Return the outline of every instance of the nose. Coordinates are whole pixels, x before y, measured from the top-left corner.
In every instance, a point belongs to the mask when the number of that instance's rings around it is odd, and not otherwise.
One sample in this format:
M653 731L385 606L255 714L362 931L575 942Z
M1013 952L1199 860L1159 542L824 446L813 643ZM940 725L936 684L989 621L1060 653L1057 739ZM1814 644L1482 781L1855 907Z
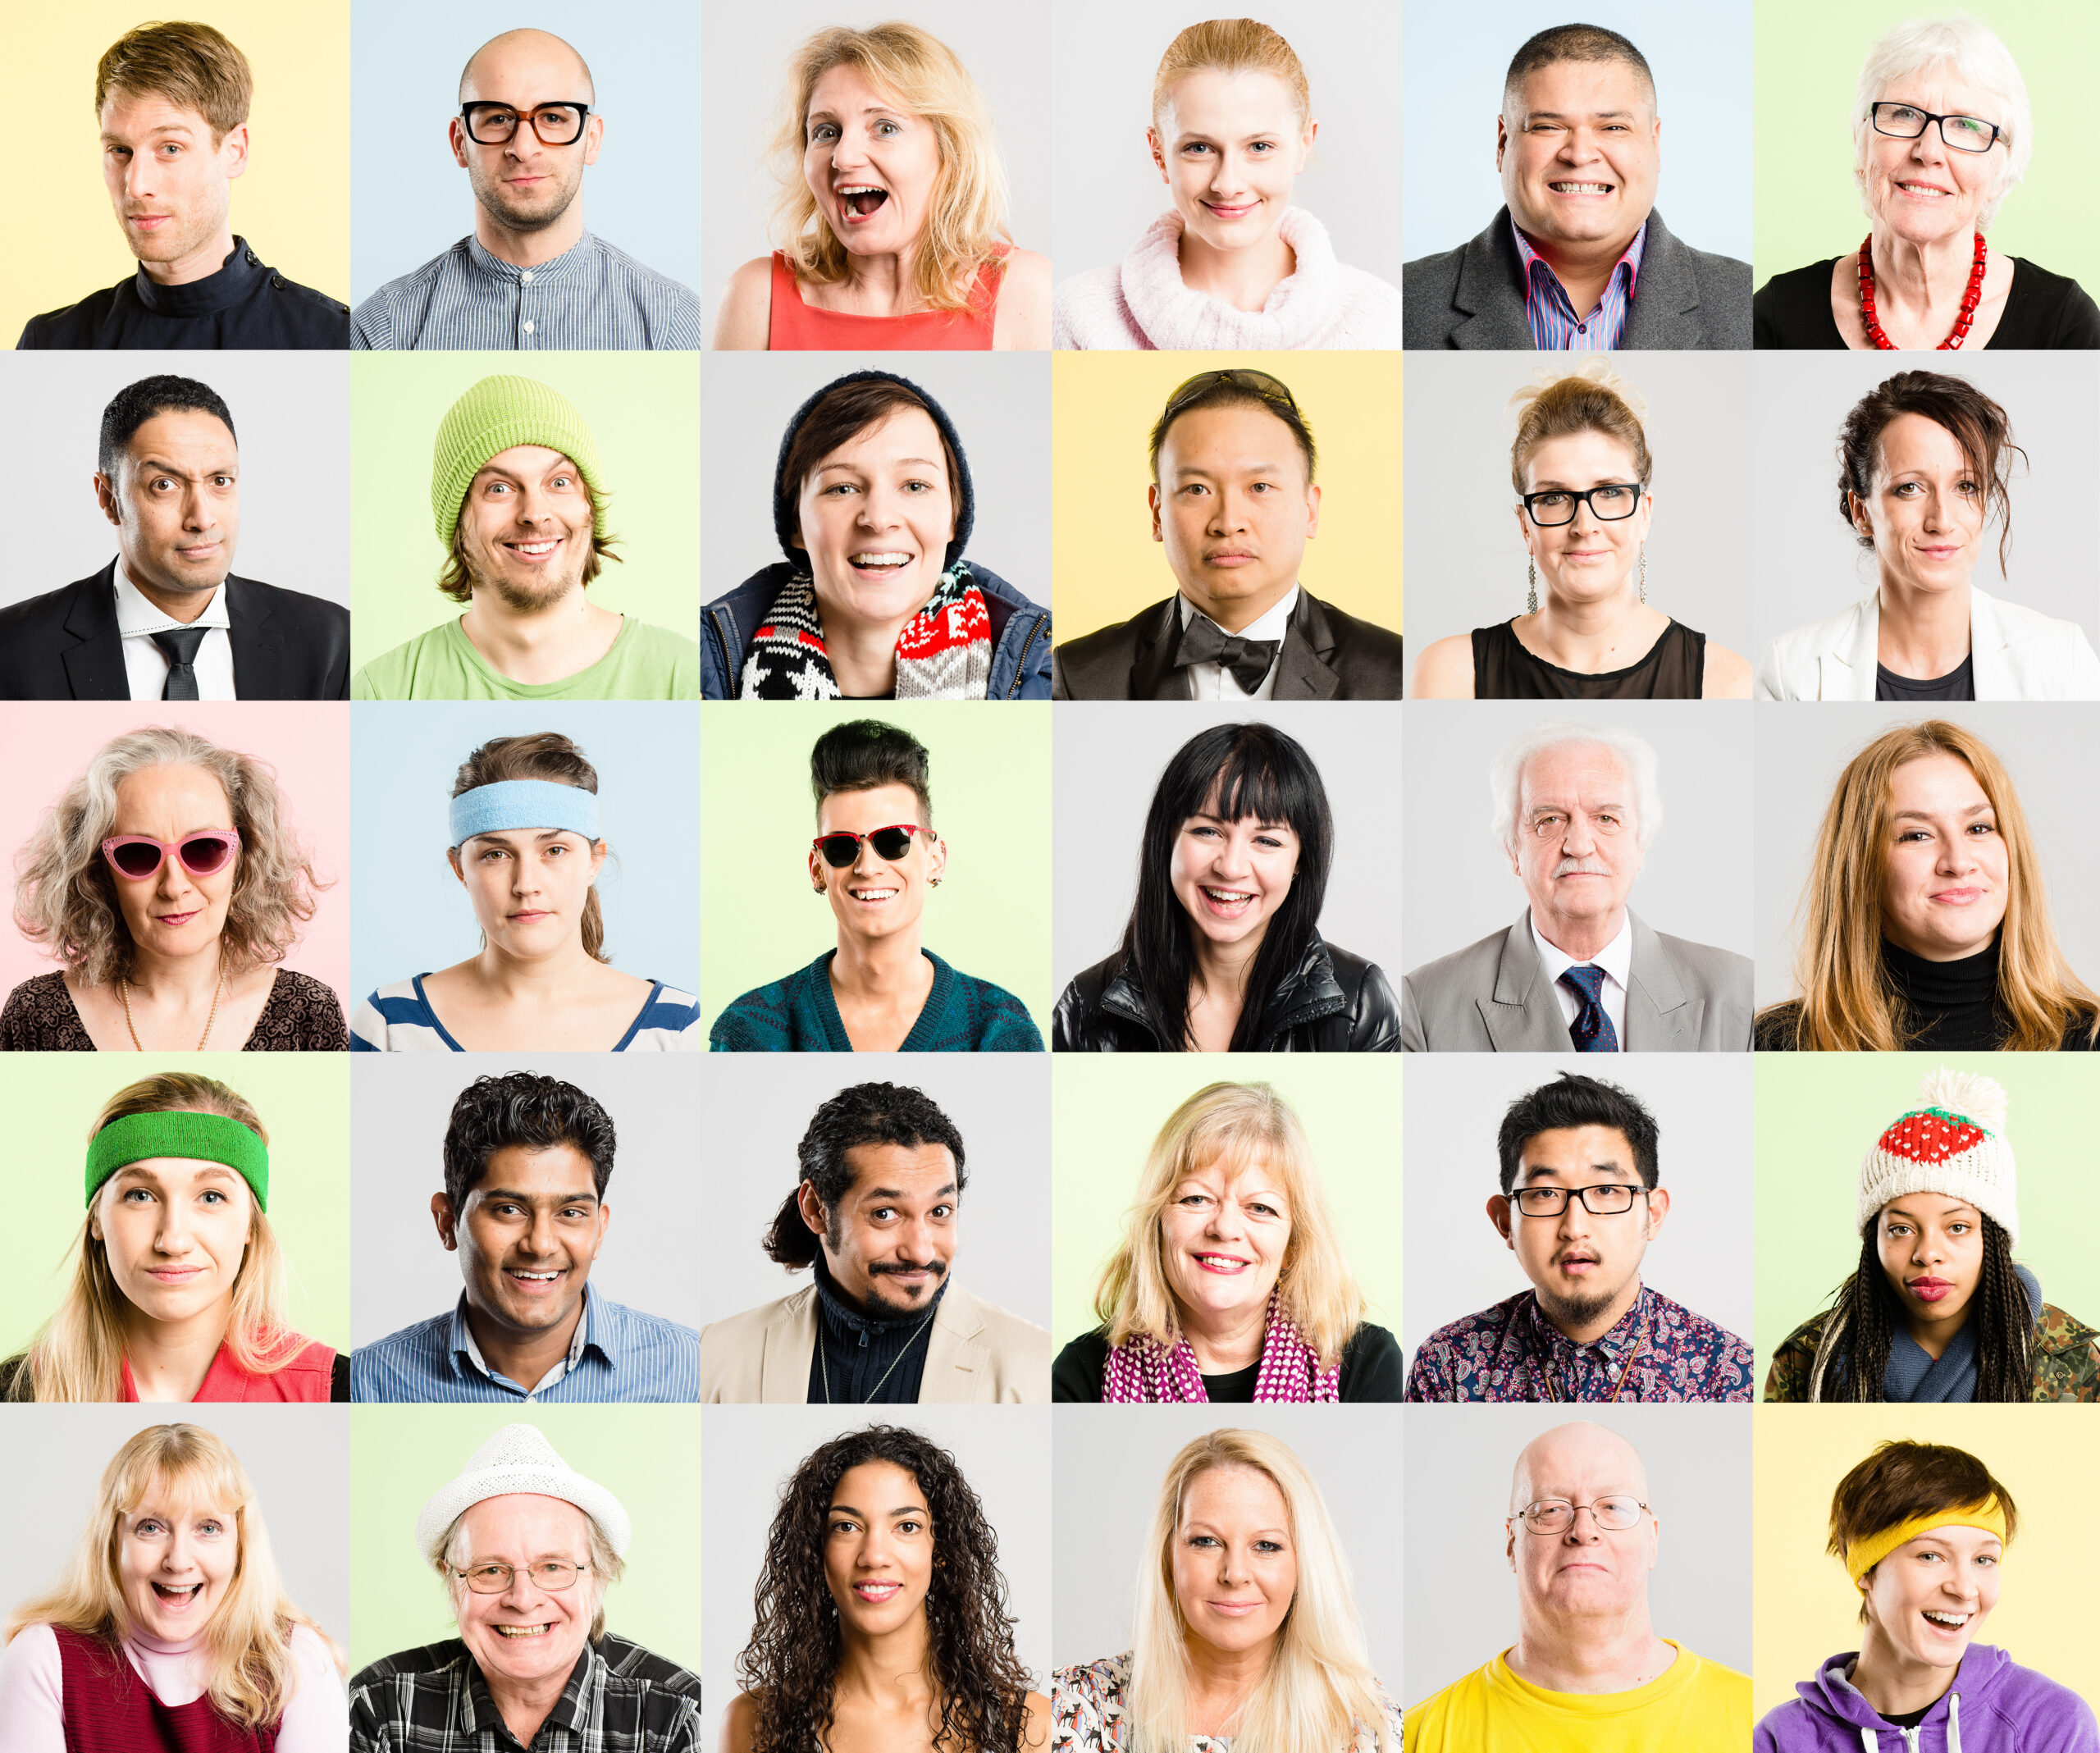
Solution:
M1208 532L1213 535L1226 535L1245 529L1249 516L1248 503L1244 495L1235 489L1226 488L1217 494L1212 514L1208 521Z
M169 854L163 856L155 886L155 894L158 900L171 902L182 899L193 888L186 867L183 865L179 855Z
M551 1212L545 1207L535 1208L532 1221L520 1243L521 1251L533 1258L544 1258L555 1253L559 1245Z
M1568 823L1563 834L1562 850L1564 856L1582 858L1590 856L1596 849L1596 839L1590 821L1583 811L1577 810L1569 811Z
M884 530L896 527L898 522L897 496L893 489L885 484L875 482L862 495L856 520L861 527L872 530Z
M1579 1197L1571 1194L1564 1206L1558 1226L1558 1234L1564 1239L1573 1239L1586 1236L1591 1226L1589 1212Z
M833 143L830 152L831 165L834 171L842 169L855 169L864 166L867 162L864 139L850 130L842 130L839 138Z
M529 1568L514 1568L507 1587L494 1599L506 1605L520 1608L532 1605L544 1597L545 1591L530 1578Z
M191 1220L185 1200L163 1200L160 1205L161 1216L155 1229L154 1244L156 1253L176 1259L187 1253L193 1242Z
M1564 1532L1564 1541L1571 1544L1592 1544L1600 1542L1603 1531L1596 1521L1594 1509L1586 1504L1574 1507L1569 1527ZM1583 1518L1586 1516L1590 1519L1586 1536L1583 1532Z

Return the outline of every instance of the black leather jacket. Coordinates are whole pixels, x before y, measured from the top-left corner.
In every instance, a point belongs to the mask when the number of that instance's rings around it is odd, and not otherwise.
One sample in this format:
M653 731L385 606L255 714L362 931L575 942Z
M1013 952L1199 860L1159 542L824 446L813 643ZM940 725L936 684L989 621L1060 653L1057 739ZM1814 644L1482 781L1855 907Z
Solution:
M1325 942L1316 934L1298 965L1285 974L1265 1008L1252 1050L1270 1052L1396 1052L1399 1049L1400 1005L1379 966ZM1178 1045L1161 1039L1149 1022L1134 971L1119 969L1120 953L1080 973L1067 985L1052 1016L1052 1051L1088 1052L1154 1052L1177 1050Z

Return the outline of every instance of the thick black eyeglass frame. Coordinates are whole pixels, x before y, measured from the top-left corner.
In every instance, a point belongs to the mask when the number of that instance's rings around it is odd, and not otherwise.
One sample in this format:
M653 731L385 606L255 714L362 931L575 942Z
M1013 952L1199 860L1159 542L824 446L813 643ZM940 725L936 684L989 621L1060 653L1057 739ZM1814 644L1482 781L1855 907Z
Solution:
M1519 1212L1529 1217L1558 1217L1564 1212L1569 1196L1577 1197L1590 1215L1623 1215L1632 1209L1634 1201L1630 1196L1625 1207L1602 1211L1590 1200L1591 1193L1625 1191L1630 1194L1646 1194L1652 1190L1642 1185L1600 1183L1575 1189L1543 1185L1516 1189L1509 1197ZM1529 1194L1560 1194L1559 1203L1551 1211L1526 1212L1522 1201Z
M1924 126L1911 133L1882 126L1881 113L1884 109L1907 109L1924 118L1926 123L1938 123L1942 144L1950 149L1972 153L1987 153L2005 134L2002 126L1988 123L1982 117L1953 115L1934 115L1914 104L1883 101L1871 105L1869 119L1875 131L1892 139L1920 139L1924 132ZM1979 124L1992 129L1991 139L1980 147L1956 143L1947 135L1945 123L1957 120Z
M530 110L491 100L478 100L462 105L460 113L463 126L468 138L479 144L506 144L514 139L518 122L529 121L534 133L542 145L563 146L578 144L587 128L592 106L568 100L558 100L536 105ZM565 139L549 139L539 126L541 112L554 109L573 109L578 112L577 132ZM498 139L485 139L476 132L475 111L492 109L509 112L516 119L509 132Z
M1522 502L1533 524L1540 527L1560 527L1574 521L1576 504L1586 502L1593 516L1600 521L1622 521L1635 514L1645 490L1637 482L1609 482L1581 491L1558 488L1522 495ZM1592 495L1606 491L1633 493L1633 502L1626 512L1613 514L1597 507ZM1568 518L1551 522L1539 517L1536 502L1547 497L1564 497L1570 502Z

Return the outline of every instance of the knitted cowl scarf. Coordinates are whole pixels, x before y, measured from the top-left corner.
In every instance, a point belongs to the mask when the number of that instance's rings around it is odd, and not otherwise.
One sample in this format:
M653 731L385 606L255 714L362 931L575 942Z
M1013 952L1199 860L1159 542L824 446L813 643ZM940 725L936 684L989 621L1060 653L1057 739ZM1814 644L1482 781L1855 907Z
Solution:
M1102 1395L1103 1404L1208 1404L1208 1399L1194 1350L1185 1335L1169 1349L1149 1335L1139 1335L1111 1350L1104 1370ZM1308 1404L1339 1402L1339 1365L1323 1369L1314 1350L1281 1304L1280 1292L1271 1291L1253 1400L1257 1403Z

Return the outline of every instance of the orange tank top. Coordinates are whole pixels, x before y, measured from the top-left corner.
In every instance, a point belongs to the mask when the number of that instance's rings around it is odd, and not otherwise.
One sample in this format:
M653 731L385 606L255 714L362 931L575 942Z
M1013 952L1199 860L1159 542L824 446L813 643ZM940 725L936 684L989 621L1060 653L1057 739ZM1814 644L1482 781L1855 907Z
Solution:
M933 311L892 317L876 317L826 310L807 305L801 298L793 272L783 253L774 252L772 261L769 347L774 350L870 351L878 350L989 350L993 345L995 310L1002 274L998 261L988 261L979 270L967 310Z

